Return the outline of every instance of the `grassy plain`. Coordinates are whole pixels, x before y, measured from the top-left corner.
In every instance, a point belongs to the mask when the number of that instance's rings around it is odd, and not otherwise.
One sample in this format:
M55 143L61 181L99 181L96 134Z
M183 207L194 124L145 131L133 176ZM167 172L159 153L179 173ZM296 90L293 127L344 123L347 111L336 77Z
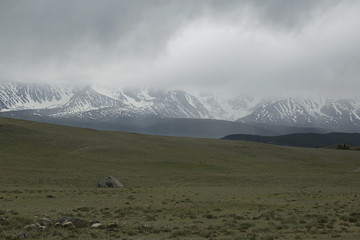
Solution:
M16 239L20 238L37 239L269 239L357 239L360 234L360 152L329 149L318 149L285 147L238 141L152 136L129 133L107 132L10 119L0 117L0 239ZM78 218L88 222L95 219L103 225L99 228L90 228L90 223L82 226L56 227L52 224L43 229L31 226L45 216L53 222L63 217ZM119 178L126 188L116 189L101 189L96 187L98 180L109 175ZM116 221L118 227L108 227L110 223Z

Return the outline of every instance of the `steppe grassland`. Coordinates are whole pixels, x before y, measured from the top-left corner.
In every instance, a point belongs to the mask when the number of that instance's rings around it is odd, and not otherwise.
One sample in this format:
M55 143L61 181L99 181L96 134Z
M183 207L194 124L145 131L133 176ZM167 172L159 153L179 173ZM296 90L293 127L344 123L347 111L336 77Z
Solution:
M245 142L238 142L210 139L200 139L152 136L129 133L106 132L1 118L0 123L0 239L17 239L23 236L35 239L166 239L328 239L356 239L360 232L359 183L360 152L325 149L292 148ZM49 225L45 229L24 227L40 221L44 216L54 222L62 217L77 218L87 221L96 220L102 224L102 228L92 229L89 224L79 227L74 226L66 228ZM127 187L120 189L100 189L96 187L97 180L109 175L117 177ZM117 222L118 227L107 227L113 221Z

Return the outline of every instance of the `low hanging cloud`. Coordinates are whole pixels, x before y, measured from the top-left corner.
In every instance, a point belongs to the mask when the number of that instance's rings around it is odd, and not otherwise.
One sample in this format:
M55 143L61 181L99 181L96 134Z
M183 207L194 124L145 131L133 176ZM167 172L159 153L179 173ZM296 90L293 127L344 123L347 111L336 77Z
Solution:
M219 91L230 94L297 95L325 95L345 97L356 95L360 85L360 50L359 15L360 5L359 1L305 0L234 1L140 0L129 1L107 0L102 1L88 0L63 1L47 0L20 0L16 1L1 1L0 6L0 80L59 82L90 84L102 84L122 87L126 86L174 88L181 88L193 91Z

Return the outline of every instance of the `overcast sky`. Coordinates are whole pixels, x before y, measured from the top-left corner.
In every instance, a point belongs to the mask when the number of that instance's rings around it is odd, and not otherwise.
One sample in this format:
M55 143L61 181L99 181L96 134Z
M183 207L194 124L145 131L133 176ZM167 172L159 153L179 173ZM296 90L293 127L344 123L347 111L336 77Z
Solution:
M292 95L331 95L343 97L356 96L360 88L360 1L356 0L215 0L127 0L2 0L0 4L0 79L9 81L34 81L100 84L115 86L159 87L195 91L218 91L231 94L270 95L285 94Z

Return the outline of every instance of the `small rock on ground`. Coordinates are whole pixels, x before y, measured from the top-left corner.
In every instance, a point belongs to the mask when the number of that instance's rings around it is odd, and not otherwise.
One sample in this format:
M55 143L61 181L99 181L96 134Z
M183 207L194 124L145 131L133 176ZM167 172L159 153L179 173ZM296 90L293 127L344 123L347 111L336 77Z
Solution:
M93 223L91 226L91 228L98 228L102 227L102 224L100 223Z

